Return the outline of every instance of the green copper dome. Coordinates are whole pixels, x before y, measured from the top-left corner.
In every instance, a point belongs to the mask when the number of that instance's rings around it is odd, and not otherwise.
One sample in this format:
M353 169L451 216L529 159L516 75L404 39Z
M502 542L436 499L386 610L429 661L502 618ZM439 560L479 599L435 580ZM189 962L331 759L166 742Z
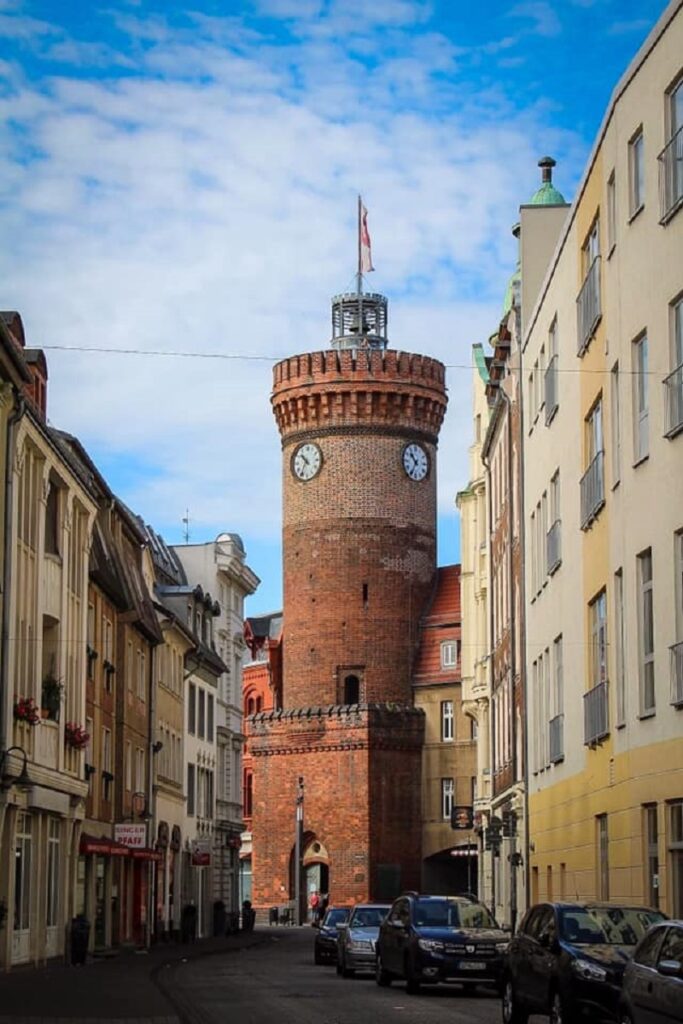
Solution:
M545 181L533 195L529 201L529 205L566 205L566 200L550 181Z

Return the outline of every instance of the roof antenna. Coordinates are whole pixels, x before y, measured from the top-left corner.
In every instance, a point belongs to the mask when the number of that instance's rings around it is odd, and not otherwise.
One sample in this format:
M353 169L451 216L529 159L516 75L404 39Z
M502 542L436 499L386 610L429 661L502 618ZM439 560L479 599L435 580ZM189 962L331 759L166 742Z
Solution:
M190 530L189 526L190 522L189 509L186 509L186 515L182 518L183 528L183 533L184 543L187 544L189 543L190 535Z

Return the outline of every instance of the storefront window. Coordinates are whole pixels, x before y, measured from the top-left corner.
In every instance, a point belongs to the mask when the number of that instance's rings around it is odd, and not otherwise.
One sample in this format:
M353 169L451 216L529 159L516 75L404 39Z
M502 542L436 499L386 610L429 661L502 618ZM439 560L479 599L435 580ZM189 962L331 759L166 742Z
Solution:
M57 927L59 920L60 886L59 881L60 859L60 821L55 818L50 818L48 826L47 865L47 927Z
M30 902L32 821L29 814L18 813L15 849L15 886L14 927L15 931L29 930L30 924Z

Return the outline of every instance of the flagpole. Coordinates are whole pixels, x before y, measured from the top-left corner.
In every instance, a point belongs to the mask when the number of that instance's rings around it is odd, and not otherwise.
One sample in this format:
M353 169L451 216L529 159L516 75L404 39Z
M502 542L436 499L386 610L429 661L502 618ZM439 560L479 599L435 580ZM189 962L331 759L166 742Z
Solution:
M362 263L361 240L361 233L362 225L361 221L362 201L360 193L358 199L357 226L358 247L357 286L357 294L361 295L362 289Z

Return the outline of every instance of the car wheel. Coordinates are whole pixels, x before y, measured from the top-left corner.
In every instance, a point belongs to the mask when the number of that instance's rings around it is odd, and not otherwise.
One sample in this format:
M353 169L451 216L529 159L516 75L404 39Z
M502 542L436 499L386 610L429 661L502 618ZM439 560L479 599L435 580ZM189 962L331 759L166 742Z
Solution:
M576 1014L566 1006L566 1002L557 991L552 994L550 1012L549 1016L550 1024L574 1024L577 1019Z
M381 987L386 987L390 985L392 980L391 974L384 968L379 952L376 959L376 967L375 976L376 984Z
M503 983L502 1002L502 1012L503 1024L527 1024L529 1013L520 1005L511 979L507 978Z
M421 988L420 981L414 975L410 959L406 957L404 969L404 974L406 981L406 992L412 995L419 994Z

